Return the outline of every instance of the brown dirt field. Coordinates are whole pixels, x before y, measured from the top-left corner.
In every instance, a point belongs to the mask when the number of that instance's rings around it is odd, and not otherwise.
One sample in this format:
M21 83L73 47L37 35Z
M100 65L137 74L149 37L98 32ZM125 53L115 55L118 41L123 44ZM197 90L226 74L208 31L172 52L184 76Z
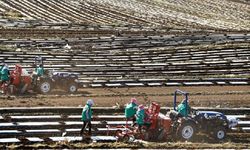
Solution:
M250 107L250 86L199 86L193 87L145 87L123 88L89 88L81 89L76 95L66 95L61 91L55 91L49 95L36 95L34 94L19 96L8 98L4 95L0 100L0 107L48 107L46 106L56 107L62 106L69 107L79 107L85 104L86 99L92 98L95 102L95 106L112 106L123 105L129 101L131 97L136 97L140 103L147 104L151 101L157 101L163 106L172 106L173 94L177 88L190 93L190 101L192 106L213 107ZM183 142L163 142L133 143L120 143L116 142L112 143L80 143L82 142L72 143L65 141L49 144L43 143L27 145L6 145L0 146L1 149L28 149L26 148L35 149L68 149L103 148L118 148L141 149L143 148L150 149L162 148L167 149L226 149L244 149L250 147L249 142L250 141L249 134L236 133L232 135L228 135L229 139L222 143L211 143L203 139L202 142L197 143Z
M171 107L173 99L173 94L176 89L179 89L190 93L190 102L192 106L199 107L250 107L250 86L199 86L193 87L189 87L144 87L122 88L86 88L79 90L77 94L73 95L65 95L65 93L61 91L55 91L49 95L36 95L32 94L8 98L5 96L0 97L0 107L78 107L85 104L86 100L90 98L94 100L96 107L106 106L115 106L119 105L121 106L125 104L129 101L132 96L138 99L139 103L145 104L149 104L149 102L154 101L159 103L163 106ZM177 101L181 101L181 96Z

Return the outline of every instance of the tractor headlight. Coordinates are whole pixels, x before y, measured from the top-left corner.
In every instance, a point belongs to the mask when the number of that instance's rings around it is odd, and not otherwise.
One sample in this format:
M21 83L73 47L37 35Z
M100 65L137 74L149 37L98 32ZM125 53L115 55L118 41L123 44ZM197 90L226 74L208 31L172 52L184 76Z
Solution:
M232 128L238 125L238 120L234 117L229 117L227 118L228 122L228 128Z

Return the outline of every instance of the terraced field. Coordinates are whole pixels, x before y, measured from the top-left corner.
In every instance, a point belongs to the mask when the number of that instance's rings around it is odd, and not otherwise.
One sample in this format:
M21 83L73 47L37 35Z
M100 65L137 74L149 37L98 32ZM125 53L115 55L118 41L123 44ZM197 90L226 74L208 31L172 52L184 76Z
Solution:
M48 95L38 95L34 93L12 97L1 95L0 100L0 106L3 110L0 116L0 123L6 124L5 111L14 111L10 107L54 107L55 111L59 107L78 107L88 98L94 98L97 107L105 107L122 108L131 97L136 97L145 105L152 101L156 101L162 105L168 107L172 105L172 93L177 88L190 92L192 107L207 107L219 109L234 108L240 112L245 109L241 115L248 116L249 101L250 67L250 3L246 0L126 0L0 0L0 61L9 64L11 71L17 62L31 72L35 56L42 56L44 60L44 66L46 70L75 72L79 74L80 88L76 94L68 95L60 91L55 91ZM1 148L103 148L103 146L107 148L249 148L249 134L238 133L230 135L229 141L221 145L207 142L199 143L140 143L130 144L122 143L110 144L103 143L79 145L62 140L61 142L41 145L13 145L3 144ZM6 126L7 130L13 127L12 131L0 132L4 138L11 138L18 143L27 140L21 135L27 135L28 126L24 125L24 129L17 129L15 119ZM52 131L61 134L61 128L57 127ZM31 140L43 141L44 137ZM247 121L248 117L242 120Z
M200 29L218 29L241 30L249 30L249 4L240 1L218 0L213 1L209 0L202 1L196 0L187 1L183 0L154 0L150 1L146 0L74 0L51 0L53 1L45 0L30 0L32 1L24 0L25 1L17 0L1 0L0 8L4 17L18 17L30 20L40 20L51 23L52 22L56 23L61 22L70 23L74 22L78 23L93 24L117 24L149 26L167 27L171 28Z

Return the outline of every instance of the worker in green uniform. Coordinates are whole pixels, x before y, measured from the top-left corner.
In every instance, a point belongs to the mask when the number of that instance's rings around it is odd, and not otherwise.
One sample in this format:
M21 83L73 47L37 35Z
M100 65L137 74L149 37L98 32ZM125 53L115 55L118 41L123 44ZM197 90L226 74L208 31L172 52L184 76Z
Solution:
M1 77L0 75L1 83L1 88L3 93L5 94L7 93L7 89L10 83L9 84L10 79L10 75L9 68L7 64L3 64L0 71Z
M191 110L190 106L188 105L188 101L184 99L177 107L177 112L183 117L187 117Z
M1 69L1 79L2 83L8 82L10 79L9 74L10 76L8 65L6 64L4 64Z
M86 104L83 109L82 112L82 118L83 124L82 128L80 132L80 136L84 135L83 134L83 131L86 129L87 125L89 129L88 134L90 137L91 133L91 125L92 111L91 107L95 104L94 103L92 99L88 99L90 100L87 100Z
M141 132L141 129L144 124L145 114L144 106L142 105L140 105L139 104L138 109L136 113L136 122L138 126L139 132Z
M38 68L36 68L35 72L38 77L40 77L44 75L44 69L42 64L40 64Z
M1 64L0 69L0 79L1 81L1 77L2 75L1 70L3 69L4 65L5 64Z
M32 78L32 82L36 85L37 85L37 83L40 78L40 77L44 75L44 69L42 64L41 64L36 68L35 69L33 72ZM35 67L36 67L35 63L34 66Z
M138 105L137 104L137 99L133 98L131 98L130 103L126 105L128 106L125 107L125 116L127 121L130 120L132 120L133 123L132 126L136 125L135 124L136 119L135 115L137 110Z

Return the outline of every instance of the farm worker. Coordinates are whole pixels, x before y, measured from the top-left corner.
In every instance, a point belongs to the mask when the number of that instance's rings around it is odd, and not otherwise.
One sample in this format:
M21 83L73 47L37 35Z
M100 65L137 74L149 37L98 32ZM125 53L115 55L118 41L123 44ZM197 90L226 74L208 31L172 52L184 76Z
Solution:
M132 126L134 126L136 119L135 115L137 110L138 105L137 104L137 99L135 98L131 98L130 103L126 105L125 110L125 116L127 121L131 119L132 119L133 123Z
M1 72L1 87L3 91L3 93L6 93L7 92L7 88L9 83L8 83L10 79L9 74L10 76L9 69L9 68L7 64L3 64L3 65L0 72Z
M41 64L38 66L39 67L34 70L36 71L33 71L32 82L34 82L35 85L37 85L37 80L39 80L41 76L45 75L44 74L44 69L42 64ZM36 68L36 65L35 66Z
M144 106L142 104L138 106L138 109L136 113L136 123L138 124L139 130L141 133L141 128L144 124L145 114Z
M0 67L0 79L1 77L1 71L4 66L4 64L1 64Z
M41 63L37 69L36 67L35 74L39 77L40 77L44 75L44 69L42 64Z
M88 99L90 100L87 100L86 104L83 109L82 112L82 118L83 124L82 128L80 132L81 137L82 135L84 130L86 129L87 125L88 125L89 130L88 134L91 135L91 123L92 111L91 107L95 104L94 103L92 99Z
M7 64L3 64L2 68L1 69L1 79L2 83L8 82L10 80L9 75L9 68Z
M190 112L191 109L189 105L188 106L188 101L184 99L185 100L181 100L183 101L178 105L177 110L179 114L183 117L187 117Z

